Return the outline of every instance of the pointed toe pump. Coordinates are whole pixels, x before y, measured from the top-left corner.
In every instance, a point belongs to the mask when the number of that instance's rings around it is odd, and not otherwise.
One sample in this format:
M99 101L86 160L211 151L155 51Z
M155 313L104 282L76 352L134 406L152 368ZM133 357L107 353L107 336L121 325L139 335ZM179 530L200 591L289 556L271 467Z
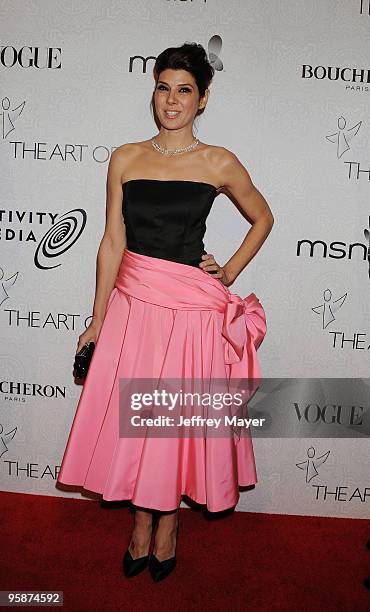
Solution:
M175 555L171 558L160 561L156 557L153 552L149 558L149 570L152 578L156 583L165 578L175 569L176 565L176 549L175 547ZM179 530L179 524L178 522L176 533L176 546L177 548L177 542Z
M134 559L131 554L128 547L124 554L122 562L123 572L126 578L130 578L135 576L145 570L148 565L149 559L149 552L147 555ZM157 518L153 515L152 524L152 531L154 530L154 526Z
M123 560L123 569L124 575L128 578L134 577L146 569L149 559L149 554L135 559L132 556L129 550L127 549L124 555Z

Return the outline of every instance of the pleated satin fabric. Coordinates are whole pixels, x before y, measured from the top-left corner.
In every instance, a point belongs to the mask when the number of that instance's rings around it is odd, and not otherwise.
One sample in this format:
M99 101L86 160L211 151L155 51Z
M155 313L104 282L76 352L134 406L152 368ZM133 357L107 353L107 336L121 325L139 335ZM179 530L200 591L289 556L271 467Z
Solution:
M242 298L233 293L218 280L200 268L170 260L141 254L126 248L107 307L105 317L73 421L57 482L78 486L102 494L104 500L130 500L137 506L162 510L174 510L180 503L182 494L205 506L212 512L221 511L236 505L239 498L239 487L257 483L256 466L251 436L162 438L154 437L123 438L119 436L119 378L191 378L204 379L261 378L257 351L266 333L265 311L254 293Z

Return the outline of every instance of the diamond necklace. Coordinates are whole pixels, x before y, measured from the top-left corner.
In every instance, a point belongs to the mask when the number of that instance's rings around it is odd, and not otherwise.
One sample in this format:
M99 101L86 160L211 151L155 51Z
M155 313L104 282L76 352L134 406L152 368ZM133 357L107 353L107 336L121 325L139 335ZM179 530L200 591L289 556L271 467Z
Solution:
M172 155L181 153L189 151L193 149L198 145L199 141L198 139L195 139L191 144L187 146L182 148L170 149L162 148L155 140L155 138L152 138L151 141L152 144L155 149L162 154L168 155Z

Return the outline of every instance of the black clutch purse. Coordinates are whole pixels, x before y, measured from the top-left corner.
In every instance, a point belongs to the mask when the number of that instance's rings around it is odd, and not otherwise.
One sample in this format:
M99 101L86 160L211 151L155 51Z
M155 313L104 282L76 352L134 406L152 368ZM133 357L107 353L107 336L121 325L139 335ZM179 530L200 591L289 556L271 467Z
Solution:
M74 367L74 373L77 379L82 379L86 378L87 373L95 347L95 344L92 340L84 345L80 351L75 354Z

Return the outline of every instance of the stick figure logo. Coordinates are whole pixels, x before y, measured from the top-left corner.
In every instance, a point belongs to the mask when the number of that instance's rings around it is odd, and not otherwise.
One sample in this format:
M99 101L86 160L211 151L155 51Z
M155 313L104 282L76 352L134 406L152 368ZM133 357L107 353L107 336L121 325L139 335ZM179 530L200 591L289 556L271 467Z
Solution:
M323 454L319 457L316 457L316 450L313 446L307 449L307 460L296 464L297 467L302 470L306 472L306 483L308 483L314 478L318 475L318 469L322 464L326 462L330 453L330 450Z

